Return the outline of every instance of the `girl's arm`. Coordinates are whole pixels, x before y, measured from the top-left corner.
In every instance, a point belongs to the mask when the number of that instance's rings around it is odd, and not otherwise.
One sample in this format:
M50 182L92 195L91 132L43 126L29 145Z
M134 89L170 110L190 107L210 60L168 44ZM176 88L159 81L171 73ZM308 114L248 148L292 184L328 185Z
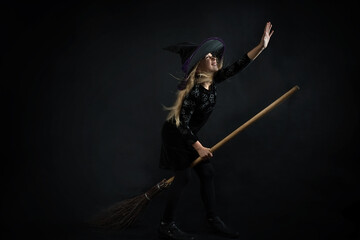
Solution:
M264 32L261 39L260 43L255 47L247 53L248 57L252 60L255 60L260 53L267 47L271 37L274 32L274 30L271 30L272 26L271 22L267 22L266 26L265 27Z
M242 58L230 65L220 70L215 74L214 79L215 83L220 83L245 69L267 46L274 31L272 30L271 32L272 23L268 22L265 27L260 43L246 54L244 54Z

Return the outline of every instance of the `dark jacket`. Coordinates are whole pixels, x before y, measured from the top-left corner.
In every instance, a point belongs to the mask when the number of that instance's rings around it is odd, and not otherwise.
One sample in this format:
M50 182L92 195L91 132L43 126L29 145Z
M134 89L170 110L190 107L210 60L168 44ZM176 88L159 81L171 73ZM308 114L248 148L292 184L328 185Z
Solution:
M198 140L197 133L203 127L211 114L215 106L217 93L216 88L218 84L230 77L243 70L251 61L246 53L241 59L230 65L217 71L214 76L214 82L210 85L209 89L205 89L201 84L196 84L184 98L180 112L180 126L176 127L174 120L166 121L163 125L161 134L162 138L162 141L159 167L165 169L181 170L187 168L199 155L191 145Z

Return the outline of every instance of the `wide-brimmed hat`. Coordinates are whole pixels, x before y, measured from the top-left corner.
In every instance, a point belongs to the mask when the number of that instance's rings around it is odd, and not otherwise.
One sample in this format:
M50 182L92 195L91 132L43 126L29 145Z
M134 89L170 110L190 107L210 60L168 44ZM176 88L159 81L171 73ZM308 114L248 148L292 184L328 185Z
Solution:
M189 42L184 42L169 46L163 49L179 54L181 59L182 68L181 68L185 75L183 79L186 79L188 75L192 70L197 63L207 55L205 54L211 53L218 58L221 59L223 55L224 51L225 44L224 44L223 40L217 37L212 37L205 40L201 43L197 44ZM185 88L186 82L182 81L178 87L180 90Z

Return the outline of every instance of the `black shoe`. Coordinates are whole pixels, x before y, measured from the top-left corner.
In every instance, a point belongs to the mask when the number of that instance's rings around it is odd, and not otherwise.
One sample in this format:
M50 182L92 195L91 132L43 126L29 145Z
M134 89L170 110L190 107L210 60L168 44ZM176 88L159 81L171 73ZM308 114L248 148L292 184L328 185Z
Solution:
M180 230L175 224L175 222L165 223L166 222L161 222L158 230L159 236L160 239L173 240L195 240L194 236L192 236Z
M214 217L212 218L208 218L208 222L212 230L217 234L225 237L232 238L238 238L239 236L239 232L232 231L232 230L228 228L222 220L218 217Z

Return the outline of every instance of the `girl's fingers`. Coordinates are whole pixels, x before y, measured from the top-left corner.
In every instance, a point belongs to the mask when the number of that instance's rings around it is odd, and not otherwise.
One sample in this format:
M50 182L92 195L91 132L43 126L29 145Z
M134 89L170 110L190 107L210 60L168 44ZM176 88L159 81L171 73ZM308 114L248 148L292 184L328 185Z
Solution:
M274 31L273 29L269 36L271 37L273 35Z
M272 30L271 32L272 24L269 22L268 21L266 28L266 33L270 35L271 36L274 31Z

